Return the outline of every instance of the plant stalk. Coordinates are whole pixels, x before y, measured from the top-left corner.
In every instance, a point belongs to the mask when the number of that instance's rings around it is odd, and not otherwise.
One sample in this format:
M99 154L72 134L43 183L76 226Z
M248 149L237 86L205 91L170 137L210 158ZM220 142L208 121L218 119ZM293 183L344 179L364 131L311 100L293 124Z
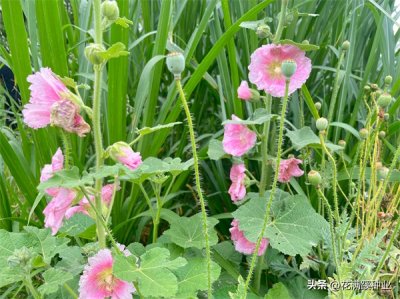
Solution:
M207 264L207 274L208 294L208 298L212 298L211 268L211 253L209 241L208 228L205 201L202 193L200 181L200 177L199 164L193 123L192 118L182 86L180 79L176 78L176 86L178 90L180 97L187 119L192 149L193 154L195 177L196 189L199 199L201 208L203 227L203 232L205 239L205 244Z
M288 102L289 96L288 98L290 80L287 78L285 86L285 93L281 112L280 121L278 140L278 146L276 164L275 172L272 187L267 205L262 227L260 234L257 240L256 246L253 253L249 270L245 283L245 290L242 299L246 299L247 295L247 292L256 262L258 253L270 216L271 205L276 192L279 173L279 167L281 160L282 149L283 137L284 121Z

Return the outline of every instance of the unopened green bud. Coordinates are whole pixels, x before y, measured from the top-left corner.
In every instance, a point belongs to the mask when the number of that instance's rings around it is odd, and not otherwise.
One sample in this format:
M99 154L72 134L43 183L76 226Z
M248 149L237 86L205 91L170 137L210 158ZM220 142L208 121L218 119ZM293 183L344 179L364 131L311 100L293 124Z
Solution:
M343 42L342 47L343 50L346 51L348 50L350 46L350 42L346 40L346 41Z
M364 128L363 128L359 130L360 137L363 139L364 139L368 138L369 134L369 133L368 129Z
M110 21L114 21L118 19L119 15L119 8L117 2L112 0L105 0L101 5L101 11L102 15Z
M386 137L386 135L385 131L380 131L379 133L379 137L382 139Z
M304 45L309 45L310 44L308 40L303 40L302 43Z
M270 27L268 25L264 24L257 26L256 32L257 36L261 39L270 37L271 35Z
M105 51L105 49L102 45L98 44L94 44L92 43L87 46L86 47L84 51L85 56L88 60L88 61L94 65L98 65L103 63L105 61L104 57L99 53L101 53Z
M328 120L325 118L322 117L320 118L316 121L316 126L319 131L323 131L327 129L328 125Z
M320 102L316 102L315 105L315 106L318 111L322 108L322 104Z
M181 78L181 74L185 68L185 59L183 54L179 52L173 52L167 55L166 62L167 66L170 72L174 74L175 79L179 79Z
M344 140L339 140L338 143L338 145L344 148L346 145L346 141Z
M359 132L361 138L364 139L368 138L369 132L366 128L362 128Z
M296 62L293 60L286 60L282 62L281 69L283 74L287 79L291 78L294 73L296 72L297 66Z
M23 247L19 249L15 249L13 253L7 260L9 266L14 267L20 265L20 266L24 266L28 263L32 256L31 251L30 253L29 249L24 246L25 247Z
M322 182L322 178L319 172L314 170L311 170L308 174L308 180L311 185L316 186L320 185Z
M392 76L389 75L385 77L384 81L386 85L390 85L392 82Z
M387 177L389 173L389 169L388 168L383 166L383 167L378 168L378 178L379 180L383 180Z
M374 90L378 90L379 88L379 86L377 84L373 83L371 84L370 85L371 89Z
M383 91L382 90L378 90L376 91L375 92L375 98L379 98L383 93Z
M380 107L384 108L388 106L391 102L392 98L390 94L386 93L382 93L384 94L380 95L377 101L377 103Z
M388 121L390 117L389 113L385 113L384 116L384 120Z
M364 91L366 92L370 92L371 88L370 86L366 85L364 87Z

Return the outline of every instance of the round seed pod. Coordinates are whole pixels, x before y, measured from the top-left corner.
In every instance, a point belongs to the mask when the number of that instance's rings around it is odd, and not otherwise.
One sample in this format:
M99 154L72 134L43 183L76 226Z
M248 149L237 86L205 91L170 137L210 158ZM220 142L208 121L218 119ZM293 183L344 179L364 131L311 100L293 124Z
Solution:
M168 55L166 59L166 63L169 71L173 74L176 79L180 79L181 78L181 74L185 68L185 59L183 54L179 52L173 52L169 54Z
M111 21L115 21L119 16L119 8L117 2L112 0L105 0L101 5L101 12L103 16L104 17Z
M311 170L307 175L309 183L314 186L317 186L321 184L322 182L322 178L319 172L314 170Z
M327 129L328 125L328 120L325 118L322 117L320 118L316 121L316 126L319 131L323 131Z
M296 62L293 60L286 60L282 62L281 69L284 76L289 79L292 75L296 72L297 66Z

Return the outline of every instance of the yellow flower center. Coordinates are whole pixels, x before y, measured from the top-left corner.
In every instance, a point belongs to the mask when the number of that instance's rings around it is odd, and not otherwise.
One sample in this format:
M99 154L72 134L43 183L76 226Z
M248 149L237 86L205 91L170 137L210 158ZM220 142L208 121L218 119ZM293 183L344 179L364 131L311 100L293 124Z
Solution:
M107 269L100 273L99 274L98 279L99 287L106 290L107 292L111 292L113 291L115 287L117 282L115 277L114 277L112 273L112 269Z
M274 61L267 67L267 71L270 75L272 77L278 77L282 76L281 63L281 61Z

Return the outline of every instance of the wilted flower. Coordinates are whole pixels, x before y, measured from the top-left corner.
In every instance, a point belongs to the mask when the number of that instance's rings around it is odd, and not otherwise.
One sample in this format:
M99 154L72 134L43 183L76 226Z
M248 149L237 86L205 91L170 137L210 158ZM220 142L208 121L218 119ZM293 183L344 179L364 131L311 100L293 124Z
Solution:
M76 192L72 190L64 188L59 188L57 193L48 204L43 211L45 218L45 227L51 228L53 236L55 235L58 231L61 226L66 213L76 196Z
M259 90L263 90L275 97L283 97L285 90L285 83L286 79L282 71L282 63L289 60L293 61L297 67L290 79L289 90L289 94L290 94L300 87L305 83L309 76L311 71L311 63L310 59L306 57L304 52L295 46L291 45L281 45L269 44L256 49L255 51L251 56L251 62L249 66L249 81L256 85Z
M134 170L139 167L142 163L142 161L140 153L137 153L133 151L131 147L127 143L123 142L115 142L111 147L109 153L111 158L118 162L122 163L124 165L132 170Z
M28 104L26 104L22 112L23 113L24 121L28 126L34 129L42 128L50 125L54 125L60 127L69 132L78 134L81 137L90 131L90 127L79 114L80 107L74 101L76 98L49 68L41 68L41 70L32 75L28 76L28 81L30 84L31 96Z
M224 128L223 148L225 152L234 156L238 157L243 155L255 145L256 141L256 133L247 128L247 126L241 124L227 123ZM232 120L237 121L241 119L232 114Z
M79 282L79 299L103 299L107 298L116 299L130 299L135 291L133 284L116 278L113 274L113 258L109 249L102 249L93 257L89 258L88 263L85 267Z
M230 178L232 182L232 183L228 191L231 197L232 201L236 202L237 201L241 200L245 197L246 193L245 180L245 165L243 164L234 164L231 169L230 174Z
M256 243L250 241L245 237L243 233L239 228L239 224L238 220L234 219L231 224L232 226L230 229L231 234L231 238L234 243L235 247L236 250L244 254L251 254L255 251ZM261 239L261 243L258 251L258 255L260 256L264 254L267 247L270 241L266 238Z
M95 199L94 195L90 195L89 198L83 197L80 201L78 205L71 207L66 211L65 216L67 220L77 213L82 213L86 215L89 215L89 211L91 207L89 200L94 203ZM101 198L104 205L109 206L112 199L112 197L114 190L114 184L108 184L104 186L103 185L101 192ZM118 184L117 189L118 191L120 188Z
M281 160L279 167L279 174L278 181L282 183L286 183L290 181L291 177L298 177L304 174L304 171L300 169L298 165L302 163L302 160L294 158L290 158L285 160Z

